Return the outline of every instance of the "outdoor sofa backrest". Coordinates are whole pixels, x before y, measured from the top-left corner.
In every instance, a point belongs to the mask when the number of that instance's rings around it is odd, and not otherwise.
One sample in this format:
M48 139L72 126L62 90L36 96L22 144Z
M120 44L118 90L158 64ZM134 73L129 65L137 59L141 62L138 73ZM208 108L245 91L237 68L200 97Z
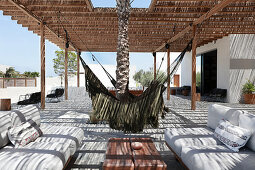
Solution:
M208 117L207 126L212 129L215 129L217 126L220 120L224 119L229 121L232 124L236 126L239 126L243 128L251 130L252 134L251 137L247 143L247 147L252 150L255 151L255 115L251 114L246 111L243 111L228 107L216 104L212 104L214 105L210 105L208 109Z
M64 92L64 89L63 88L59 88L55 90L55 93L56 97L60 97L63 96Z
M21 123L19 120L19 118L17 114L15 118L15 115L11 117L11 114L15 114L19 112L21 112L26 120L30 119L34 120L40 127L40 113L37 107L33 105L30 105L17 109L17 111L0 111L0 148L4 147L5 146L10 143L10 141L7 134L8 133L8 129L13 125L17 125Z

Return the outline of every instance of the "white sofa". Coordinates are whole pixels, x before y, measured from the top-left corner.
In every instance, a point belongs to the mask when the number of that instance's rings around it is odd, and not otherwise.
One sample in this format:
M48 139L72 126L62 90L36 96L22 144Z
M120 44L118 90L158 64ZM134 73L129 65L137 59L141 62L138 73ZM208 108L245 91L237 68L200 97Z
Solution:
M167 145L170 149L175 155L178 160L183 164L186 169L195 170L239 170L255 170L255 115L250 114L246 112L215 104L214 104L209 107L208 112L208 116L207 127L181 128L169 128L165 130L165 140ZM235 152L229 149L222 143L214 137L214 131L218 123L222 119L228 120L232 124L244 128L248 129L252 131L252 135L245 147L241 148L239 152Z
M0 170L42 170L59 170L64 169L71 157L76 151L84 137L84 132L81 128L64 126L53 126L46 124L41 124L40 127L43 133L43 135L39 137L34 141L22 147L15 147L11 144L7 134L8 128L12 126L12 121L17 121L10 118L10 112L0 112ZM22 113L26 119L33 119L37 124L40 123L40 114L38 109L34 106L29 105L18 110Z

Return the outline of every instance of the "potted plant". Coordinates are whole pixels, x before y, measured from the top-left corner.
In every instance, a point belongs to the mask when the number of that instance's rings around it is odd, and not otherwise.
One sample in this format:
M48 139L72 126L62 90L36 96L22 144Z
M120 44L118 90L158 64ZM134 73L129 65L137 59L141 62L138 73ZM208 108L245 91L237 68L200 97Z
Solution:
M245 105L246 104L255 104L255 94L253 94L255 91L255 87L253 83L251 83L248 79L248 83L247 81L243 86L242 90L244 98Z

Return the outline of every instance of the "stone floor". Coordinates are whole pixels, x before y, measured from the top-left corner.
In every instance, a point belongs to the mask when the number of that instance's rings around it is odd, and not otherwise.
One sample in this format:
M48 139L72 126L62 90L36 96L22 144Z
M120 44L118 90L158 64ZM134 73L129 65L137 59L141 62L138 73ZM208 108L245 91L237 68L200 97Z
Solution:
M205 102L197 102L197 111L190 111L190 100L181 96L171 96L171 100L165 102L171 111L166 115L165 119L160 119L160 126L156 129L148 128L143 131L143 133L131 134L125 134L122 132L111 129L107 124L91 124L87 123L89 119L89 114L91 110L91 101L87 94L82 100L71 100L54 103L46 103L46 109L41 112L42 120L43 123L65 126L75 126L83 128L85 135L80 148L76 153L68 165L67 169L102 169L108 138L113 137L121 137L138 136L151 137L153 140L158 150L169 168L168 169L174 170L185 169L176 160L171 152L164 143L164 129L170 127L184 127L205 126L207 119L207 107L213 103ZM222 103L224 105L228 105L232 107L238 108L252 112L255 112L255 105L232 104Z

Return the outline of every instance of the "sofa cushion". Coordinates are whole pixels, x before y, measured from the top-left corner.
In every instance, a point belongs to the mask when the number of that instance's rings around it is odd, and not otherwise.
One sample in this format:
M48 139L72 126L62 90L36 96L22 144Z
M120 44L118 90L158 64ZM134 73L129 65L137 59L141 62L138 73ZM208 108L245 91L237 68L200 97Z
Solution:
M221 120L215 130L214 135L215 137L223 143L230 149L236 152L238 152L240 148L244 146L247 142L251 135L251 131L247 129L245 129L241 127L232 125L229 121L225 120Z
M247 113L240 115L239 124L239 126L243 128L248 129L252 132L252 134L248 142L247 143L247 147L254 151L255 151L255 115L249 114L250 113Z
M254 163L255 157L255 153L250 150L246 149L241 149L240 152L234 152L226 147L225 145L211 145L209 146L193 146L183 147L181 155L181 158L183 162L189 169L190 170L240 170L253 170L255 166Z
M181 156L181 152L183 147L188 146L197 146L210 145L214 145L218 144L221 145L222 143L213 136L213 130L209 128L169 128L165 130L165 140L167 143L179 157Z
M24 146L31 142L35 140L40 136L42 135L42 131L40 129L34 121L30 119L26 122L25 122L18 126L15 126L9 129L8 132L8 136L13 145L14 145L17 147Z
M76 127L62 126L52 126L48 124L42 124L41 127L40 127L43 133L43 135L34 142L58 142L69 143L69 148L71 152L71 155L73 155L76 151L78 147L79 147L81 142L84 137L84 131L80 128Z
M208 117L207 126L213 129L215 129L217 126L220 120L224 119L229 121L232 124L238 126L239 124L239 115L242 114L242 111L241 111L224 106L216 104L212 104L214 105L210 105L208 109Z
M36 122L36 123L39 127L41 123L40 114L38 107L35 105L29 105L24 107L23 107L16 110L13 110L11 113L11 118L12 126L17 126L30 119L31 119Z
M5 146L10 142L7 134L8 132L8 128L11 127L11 119L9 115L11 113L8 111L0 111L0 148L1 148Z
M25 146L26 147L14 148L7 146L4 148L0 149L0 169L17 170L52 170L62 170L67 161L70 156L70 151L68 147L68 144L55 142L53 143L40 143L32 142Z

